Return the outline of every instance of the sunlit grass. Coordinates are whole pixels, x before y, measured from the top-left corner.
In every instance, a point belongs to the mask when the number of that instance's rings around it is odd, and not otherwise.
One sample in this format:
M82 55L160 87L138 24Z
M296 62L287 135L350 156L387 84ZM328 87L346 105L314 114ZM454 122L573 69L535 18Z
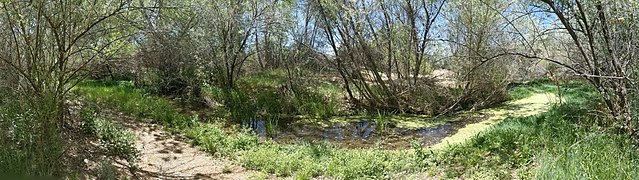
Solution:
M275 69L277 70L273 70L265 71L255 74L243 77L239 79L238 83L240 86L265 87L278 87L286 83L286 71L282 69Z
M304 143L296 145L279 144L269 141L259 141L257 137L249 131L237 129L229 133L216 124L192 123L188 126L180 126L179 132L183 133L202 149L214 155L229 157L247 168L281 176L292 176L299 179L307 179L320 176L342 179L363 178L372 178L376 179L408 177L412 174L427 171L434 175L441 171L448 177L491 179L515 177L561 179L576 177L600 179L636 179L639 165L636 149L629 141L627 137L614 135L582 121L595 121L588 114L588 110L600 98L592 88L578 82L570 82L565 85L564 94L565 103L552 107L549 112L530 117L508 118L481 133L452 146L437 150L417 145L412 149L400 150L384 150L376 148L362 149L345 149L322 143ZM140 90L135 89L127 83L112 83L92 84L80 86L78 90L93 100L101 102L137 116L148 118L158 118L157 123L183 121L188 117L177 113L167 100L149 95ZM440 121L428 121L428 117L401 115L385 115L384 121L408 127L422 127L435 125ZM552 92L554 86L544 83L524 89L535 94L541 92ZM354 121L369 117L372 121L375 116L352 116L341 119L337 118L327 121ZM160 115L160 110L176 114L171 116ZM499 108L508 108L507 104ZM319 121L327 119L315 118Z
M440 152L437 159L446 175L450 177L489 179L536 178L543 179L636 179L639 175L639 157L636 152L636 146L632 144L629 137L621 135L617 135L606 127L598 126L596 122L606 120L589 110L596 107L599 96L593 88L580 82L571 82L566 85L564 96L566 103L554 106L549 112L530 117L510 118L498 124L494 127L461 144L454 145Z
M419 163L409 151L393 151L378 149L359 150L337 148L327 144L306 143L302 145L286 145L269 142L259 142L257 136L248 131L239 129L230 134L223 130L220 125L214 124L194 123L188 126L179 126L187 117L177 113L171 105L164 99L147 95L143 91L134 89L129 83L97 82L87 82L77 88L77 92L81 94L89 100L98 102L142 118L160 118L153 122L167 125L184 134L203 150L215 155L229 157L236 160L247 168L276 174L282 176L293 176L303 179L320 176L324 176L347 179L366 177L375 178L387 178L402 172L419 170L415 165ZM170 116L161 115L165 113L174 114ZM157 108L146 106L157 106Z
M110 107L114 107L120 111L137 117L148 118L158 123L171 128L179 128L187 126L191 124L191 117L178 113L173 105L166 99L155 97L145 94L142 90L134 88L130 82L113 82L87 81L87 82L79 85L75 90L85 98L90 101L104 104Z

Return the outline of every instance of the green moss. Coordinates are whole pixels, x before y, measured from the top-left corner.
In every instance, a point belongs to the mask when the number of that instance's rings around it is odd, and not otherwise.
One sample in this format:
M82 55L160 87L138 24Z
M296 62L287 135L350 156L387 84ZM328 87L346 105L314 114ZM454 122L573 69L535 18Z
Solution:
M450 122L459 120L458 118L454 118L442 117L435 118L425 115L397 114L399 115L387 115L383 116L384 122L387 124L391 124L398 128L415 129L423 128L434 127ZM370 121L377 121L378 116L372 115L352 115L348 116L333 116L327 119L321 118L315 118L307 116L295 116L291 118L300 119L293 122L294 124L307 125L314 125L320 127L330 127L337 123L355 123L367 120Z
M460 129L453 135L443 139L441 143L436 144L431 147L434 149L440 149L452 145L463 143L469 139L476 136L477 134L487 130L494 125L510 117L525 117L541 113L548 110L552 105L553 102L558 102L557 98L554 94L548 93L538 93L526 98L505 103L504 105L498 108L480 110L480 113L487 114L489 118L480 122L466 125L465 127Z

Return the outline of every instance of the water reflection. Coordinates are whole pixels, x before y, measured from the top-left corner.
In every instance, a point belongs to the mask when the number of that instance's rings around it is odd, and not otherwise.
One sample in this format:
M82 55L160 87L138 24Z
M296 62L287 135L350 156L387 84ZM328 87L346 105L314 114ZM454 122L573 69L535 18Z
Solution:
M253 130L262 139L270 138L277 142L284 143L296 143L314 141L327 141L342 147L357 148L373 147L381 144L383 148L387 149L410 148L410 142L416 140L427 146L441 142L441 140L457 132L457 130L465 126L466 124L478 122L486 117L466 117L461 121L447 122L437 126L413 129L395 127L391 125L387 125L381 130L380 126L375 122L368 119L363 119L358 122L337 122L327 127L322 127L308 124L290 123L280 123L276 133L272 126L270 128L267 121L256 119L243 122L242 126Z

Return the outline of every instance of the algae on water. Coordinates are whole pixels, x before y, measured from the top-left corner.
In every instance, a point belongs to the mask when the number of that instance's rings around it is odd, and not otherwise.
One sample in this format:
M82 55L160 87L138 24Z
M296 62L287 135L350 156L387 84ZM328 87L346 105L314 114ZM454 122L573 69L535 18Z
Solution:
M534 115L549 110L551 104L559 102L557 96L551 93L538 93L526 98L506 103L503 107L480 110L480 113L484 113L490 116L488 119L477 123L469 124L459 130L453 135L445 138L439 143L430 147L433 149L440 149L452 145L462 143L498 123L509 117L522 117Z

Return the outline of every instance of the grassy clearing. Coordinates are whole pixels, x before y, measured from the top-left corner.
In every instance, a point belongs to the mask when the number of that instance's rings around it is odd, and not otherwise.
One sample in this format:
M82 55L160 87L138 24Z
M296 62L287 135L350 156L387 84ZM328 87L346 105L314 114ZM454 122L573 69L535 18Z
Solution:
M183 133L192 140L195 145L212 154L219 156L225 156L234 158L241 164L250 169L259 170L269 173L274 173L281 176L295 176L302 179L319 176L325 176L349 179L360 177L382 178L408 171L416 171L420 161L408 151L390 151L378 149L358 150L340 149L324 144L309 143L302 145L284 145L267 142L259 142L256 136L245 130L237 130L237 133L229 134L222 130L219 125L214 124L175 122L179 120L189 120L187 117L176 112L175 108L162 99L146 95L142 91L134 90L128 83L109 83L89 82L80 86L77 92L91 100L108 105L125 112L145 118L159 117L164 118L170 118L174 117L177 119L160 119L155 122L162 123L168 126L173 125L175 131ZM160 103L161 110L152 107ZM187 126L178 126L181 124L191 124ZM161 114L176 114L167 116Z
M509 99L516 100L526 98L531 96L536 93L557 93L557 87L551 80L547 79L541 79L519 84L511 84L508 89L509 91ZM575 82L571 82L566 85L570 85L571 88L576 85ZM563 87L564 90L568 87Z
M511 178L515 177L561 179L578 177L600 179L635 179L639 177L639 161L636 150L627 137L614 135L604 128L608 125L603 119L598 119L589 112L588 108L598 107L593 105L599 97L596 92L589 87L576 82L566 84L565 97L567 103L553 107L550 111L537 116L521 118L509 118L486 131L460 144L454 145L433 153L429 149L416 144L413 149L390 151L376 148L366 149L343 149L320 143L307 143L299 145L287 145L258 141L256 136L245 130L240 130L230 135L215 124L193 123L193 119L180 114L165 100L147 95L126 84L118 83L109 85L90 83L79 88L80 92L91 95L93 99L127 112L125 108L135 108L127 111L145 118L162 117L157 123L183 121L191 121L166 124L177 124L176 128L204 150L215 155L230 157L247 168L281 176L293 176L300 179L322 176L342 179L365 178L395 178L405 175L425 171L436 172L443 171L446 177L479 178ZM540 89L528 88L535 92L550 91L550 85L546 84ZM138 107L125 104L135 104L139 106L153 106L160 103L161 111L152 107ZM167 116L159 115L167 113L176 115ZM178 124L188 124L182 127Z
M574 82L566 91L566 97L567 103L554 107L548 112L537 116L511 119L500 123L490 130L469 140L466 144L453 146L437 155L437 160L448 177L481 178L492 178L509 179L515 176L522 178L561 179L637 179L639 175L639 158L637 154L636 146L631 143L628 137L616 135L603 126L596 126L605 124L605 119L593 114L589 109L597 106L592 104L599 98L594 90L584 85Z

